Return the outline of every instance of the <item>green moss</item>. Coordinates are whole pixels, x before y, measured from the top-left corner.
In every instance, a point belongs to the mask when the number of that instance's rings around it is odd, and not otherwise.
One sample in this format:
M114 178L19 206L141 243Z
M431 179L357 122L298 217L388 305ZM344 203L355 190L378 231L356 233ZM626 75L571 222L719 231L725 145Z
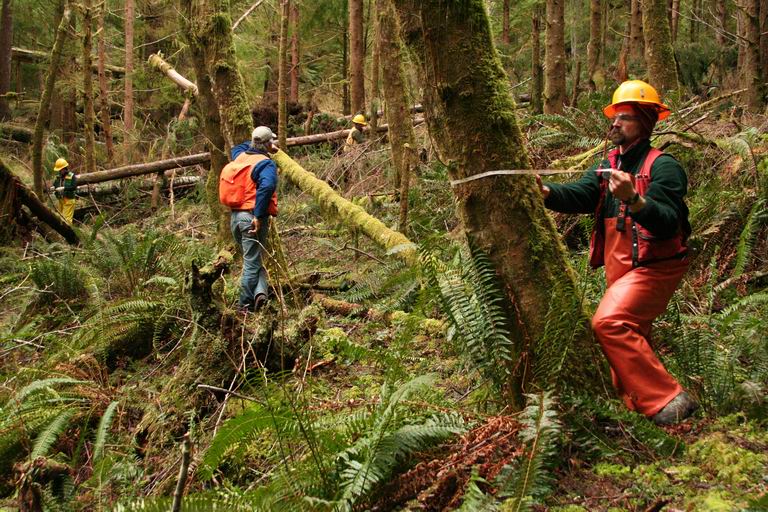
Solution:
M605 463L598 463L594 468L595 474L599 476L618 477L623 477L628 475L632 473L631 467L617 464Z
M735 486L750 485L759 481L768 469L768 455L756 453L740 447L726 441L724 434L716 433L695 443L688 448L688 457L693 463L700 465L703 470L711 474L717 482Z
M742 510L742 505L734 502L727 492L716 490L711 490L707 494L695 498L688 503L687 510L694 510L698 512L733 512Z

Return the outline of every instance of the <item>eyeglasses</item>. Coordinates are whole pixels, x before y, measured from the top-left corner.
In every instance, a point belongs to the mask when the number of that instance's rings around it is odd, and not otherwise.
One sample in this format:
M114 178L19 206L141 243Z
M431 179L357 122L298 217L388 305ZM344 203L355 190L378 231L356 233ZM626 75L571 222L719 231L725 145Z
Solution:
M611 123L623 123L631 121L639 121L641 117L634 115L629 114L621 113L623 114L618 114L611 119Z

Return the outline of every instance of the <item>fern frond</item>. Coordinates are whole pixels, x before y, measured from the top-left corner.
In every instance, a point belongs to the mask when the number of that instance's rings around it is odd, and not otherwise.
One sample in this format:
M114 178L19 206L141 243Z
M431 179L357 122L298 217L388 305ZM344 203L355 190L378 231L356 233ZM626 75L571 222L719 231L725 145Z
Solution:
M738 277L742 275L748 263L752 251L752 247L760 225L766 214L766 201L761 198L756 201L750 210L743 229L740 235L737 247L736 258L732 277Z
M488 482L479 475L476 468L473 469L465 491L463 497L462 505L457 509L457 512L494 512L498 509L498 505L494 496L487 494L480 488L480 483L488 487Z
M67 428L71 419L77 410L69 409L65 409L38 435L33 448L30 454L30 459L33 460L47 455L49 450Z
M93 449L93 466L97 465L101 460L104 454L104 449L111 424L119 402L113 400L109 405L100 419L97 429Z

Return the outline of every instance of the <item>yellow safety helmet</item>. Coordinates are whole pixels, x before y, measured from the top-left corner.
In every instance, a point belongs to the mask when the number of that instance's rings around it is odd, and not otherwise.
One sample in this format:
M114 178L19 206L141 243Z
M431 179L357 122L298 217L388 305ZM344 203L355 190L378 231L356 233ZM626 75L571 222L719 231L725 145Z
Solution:
M69 166L68 162L63 158L58 158L55 163L54 166L54 171L58 172L59 171L64 168Z
M364 126L368 125L367 124L366 120L363 114L358 114L353 117L352 122L356 124L360 124Z
M616 113L616 107L621 104L632 103L637 103L643 105L651 105L655 106L658 113L658 120L662 120L669 116L670 112L669 107L661 102L659 95L655 88L643 81L639 80L630 80L624 82L617 87L613 94L612 103L603 109L604 114L609 118L613 118Z

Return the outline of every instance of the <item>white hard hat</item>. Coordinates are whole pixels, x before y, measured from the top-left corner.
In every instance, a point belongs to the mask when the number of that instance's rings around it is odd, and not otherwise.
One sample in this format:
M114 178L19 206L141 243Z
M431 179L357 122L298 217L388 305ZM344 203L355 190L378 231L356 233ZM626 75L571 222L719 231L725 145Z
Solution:
M265 126L259 126L254 129L252 133L252 143L260 143L275 142L277 138L270 128Z

